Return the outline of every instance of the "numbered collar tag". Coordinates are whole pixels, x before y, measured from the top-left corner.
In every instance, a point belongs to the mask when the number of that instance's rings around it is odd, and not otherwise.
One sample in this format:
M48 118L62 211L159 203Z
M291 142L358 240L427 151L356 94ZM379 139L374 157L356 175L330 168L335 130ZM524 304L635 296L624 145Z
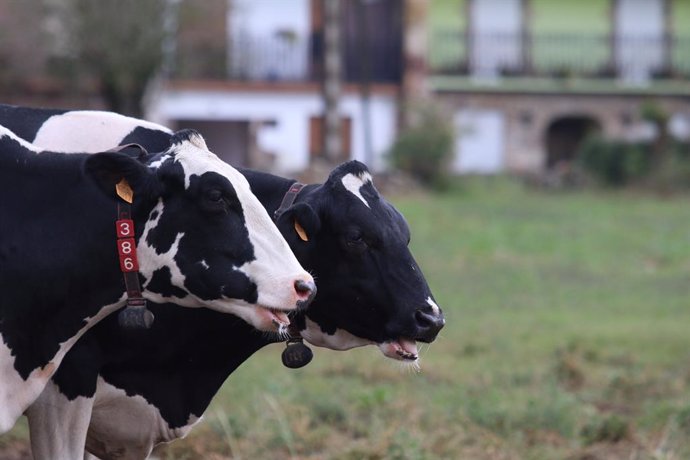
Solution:
M136 251L136 243L134 237L134 222L130 219L119 219L116 221L117 241L118 253L120 264L120 268L123 273L139 271L139 269Z
M123 178L116 184L115 188L117 195L126 202L132 205L133 199L133 191L131 187L125 178Z
M116 236L117 248L120 268L122 272L126 291L126 307L118 313L118 321L121 327L128 329L150 329L155 316L146 308L146 301L143 296L138 273L139 267L137 257L134 222L132 218L130 204L117 202ZM121 196L118 190L118 194L126 202L128 198ZM131 191L128 184L124 181L125 187Z

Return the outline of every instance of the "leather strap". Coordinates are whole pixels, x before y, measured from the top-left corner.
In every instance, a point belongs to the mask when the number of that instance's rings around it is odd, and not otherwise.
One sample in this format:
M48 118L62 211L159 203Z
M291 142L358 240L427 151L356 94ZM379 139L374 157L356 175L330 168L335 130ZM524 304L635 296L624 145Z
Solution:
M107 150L107 152L113 152L117 153L120 152L124 152L129 149L134 148L139 150L137 157L138 160L142 160L148 155L148 151L144 147L139 144L135 143L130 143L128 144L120 145L111 149Z
M117 242L119 261L126 289L127 298L125 307L118 315L118 321L121 326L128 329L150 328L154 318L153 314L147 309L147 302L143 296L139 279L139 269L137 257L134 224L131 214L131 207L129 203L123 202L118 202L118 218L116 222Z
M290 187L284 196L279 208L275 211L273 216L274 220L277 220L281 214L287 210L293 204L299 193L306 185L299 182L294 182Z
M285 367L296 369L305 366L313 359L313 353L304 343L299 330L292 323L288 328L288 337L286 341L286 348L280 356ZM299 182L295 182L290 187L284 196L279 208L274 213L274 220L278 219L282 213L286 211L294 202L298 195L305 185Z

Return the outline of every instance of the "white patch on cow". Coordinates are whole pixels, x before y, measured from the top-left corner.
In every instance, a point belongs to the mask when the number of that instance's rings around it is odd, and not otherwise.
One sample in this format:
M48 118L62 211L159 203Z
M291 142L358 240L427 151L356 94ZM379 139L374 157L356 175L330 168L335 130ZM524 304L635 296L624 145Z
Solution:
M368 203L362 195L361 192L361 187L367 184L372 182L372 177L368 172L364 172L360 174L362 175L357 175L350 173L344 176L341 181L346 190L347 190L353 194L358 198L368 207L370 207Z
M172 302L182 306L191 307L202 307L203 305L195 296L188 295L183 298L172 296L164 296L146 289L152 278L154 271L167 266L171 275L171 284L183 290L189 294L189 292L184 286L185 276L181 271L175 260L181 239L184 237L184 233L178 233L170 249L164 252L158 250L155 246L151 246L147 241L148 234L156 228L165 210L164 203L160 199L151 212L156 214L155 218L150 218L146 223L140 239L137 245L137 253L140 271L147 280L144 286L143 296L157 303Z
M440 314L440 309L436 303L430 298L432 297L428 297L426 300L432 309L433 313L437 315Z
M147 458L154 446L160 443L169 442L186 436L201 419L192 415L185 426L171 429L160 413L159 409L149 403L146 399L139 395L129 396L124 391L109 384L99 377L95 399L86 444L88 451L102 458L112 458L115 451L124 458Z
M159 159L148 164L151 169L157 169L162 164L166 161L170 159L172 157L169 155L161 155Z
M51 360L42 368L33 370L25 381L14 368L15 358L0 335L0 434L9 431L16 422L17 418L38 398L47 383L59 366L66 353L86 331L106 316L124 304L124 293L122 299L115 303L102 307L95 316L85 318L86 325L81 328L75 335L60 344L58 350Z
M71 400L61 393L56 385L51 380L46 386L40 396L26 411L30 429L31 450L34 458L79 459L84 458L84 448L94 399L81 396Z
M205 269L209 269L209 265L208 264L205 260L202 260L199 262Z
M306 328L300 334L308 343L321 347L341 351L363 346L375 344L372 341L358 337L343 329L336 329L335 334L328 334L322 331L319 325L306 317Z
M334 350L343 351L358 347L369 345L376 345L385 356L392 359L400 361L416 362L416 359L412 360L409 357L418 355L416 344L413 340L401 338L394 341L380 343L376 343L370 340L358 337L343 329L336 329L335 334L328 334L322 331L319 325L306 317L305 325L305 329L299 332L303 339L313 345Z
M250 242L254 251L255 260L246 263L236 269L242 272L257 285L259 305L282 310L291 310L296 308L298 299L294 286L296 280L314 281L311 277L301 266L258 198L252 193L248 181L237 170L221 160L214 154L200 147L206 144L193 134L188 142L183 142L174 146L171 152L174 156L174 160L182 166L185 174L185 185L189 187L192 175L200 176L207 172L212 171L225 177L233 187L241 205ZM217 300L205 302L205 306L224 312L235 314L256 327L266 330L265 317L259 318L255 306L241 300L224 298Z
M17 136L15 133L3 126L0 126L0 137L8 137L19 143L22 147L32 152L36 153L40 153L42 150L34 144L31 143Z
M54 115L44 122L33 141L36 146L56 151L64 151L60 148L66 148L65 152L98 152L110 149L118 145L134 128L139 127L171 133L168 129L160 125L110 112L98 111L72 111L59 115ZM69 140L69 145L65 145L66 140Z

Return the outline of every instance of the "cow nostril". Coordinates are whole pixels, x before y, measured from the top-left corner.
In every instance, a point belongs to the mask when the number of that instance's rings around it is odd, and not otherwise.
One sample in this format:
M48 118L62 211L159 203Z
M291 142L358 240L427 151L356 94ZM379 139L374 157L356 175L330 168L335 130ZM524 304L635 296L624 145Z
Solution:
M417 322L418 326L419 326L423 328L428 328L432 327L433 323L433 321L429 314L425 313L418 309L415 313L415 318Z
M418 327L422 333L422 337L435 337L438 332L442 329L445 324L445 320L441 314L436 314L422 311L418 309L415 313L415 319Z
M313 281L296 280L294 284L295 291L300 299L302 299L301 302L310 302L316 294L317 287Z

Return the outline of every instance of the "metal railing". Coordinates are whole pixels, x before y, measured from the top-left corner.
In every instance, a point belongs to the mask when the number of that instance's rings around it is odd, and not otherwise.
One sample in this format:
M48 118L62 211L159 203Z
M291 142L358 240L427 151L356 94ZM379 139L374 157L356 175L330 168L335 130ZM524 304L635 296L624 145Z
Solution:
M690 75L690 37L615 37L603 35L546 34L471 34L454 31L437 31L431 36L429 54L431 70L437 74L485 76L532 76L562 78L573 77L602 77L641 80L660 78L686 77Z
M225 44L212 50L207 49L203 50L178 48L175 67L172 72L173 77L182 78L210 78L240 81L287 82L313 82L320 81L323 67L323 40L321 34L315 33L309 35L279 34L261 36L254 34L236 34ZM364 75L372 83L399 81L401 73L401 52L387 44L371 43L365 53L344 40L342 52L342 69L343 81L347 83L356 83L361 81Z

